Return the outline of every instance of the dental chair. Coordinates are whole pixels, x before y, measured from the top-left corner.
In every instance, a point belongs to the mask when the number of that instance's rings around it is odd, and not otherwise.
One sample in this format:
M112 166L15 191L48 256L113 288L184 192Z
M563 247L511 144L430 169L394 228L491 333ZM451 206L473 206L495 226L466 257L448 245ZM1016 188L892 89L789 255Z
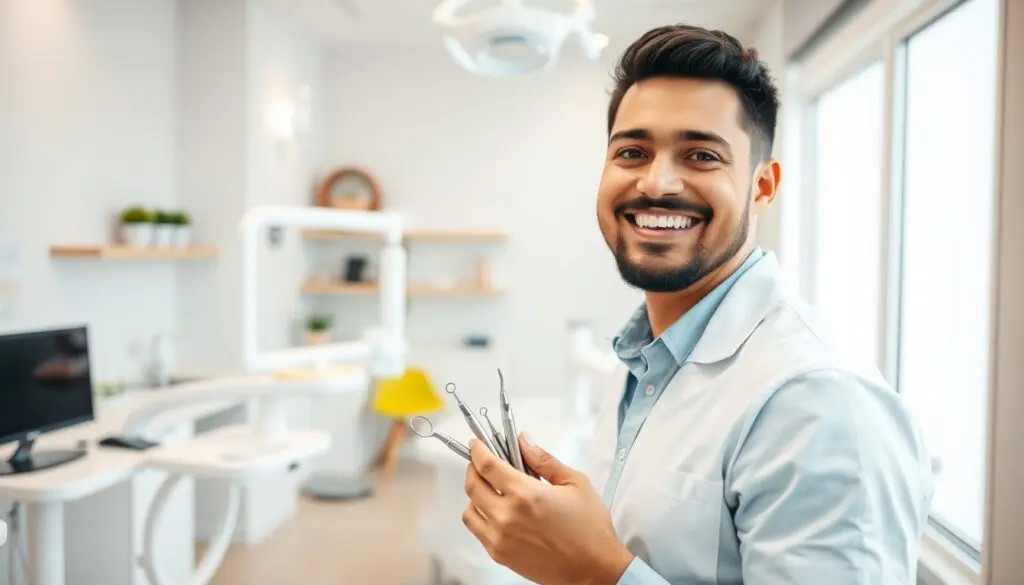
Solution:
M417 457L434 467L436 481L430 504L420 518L419 537L431 558L433 571L428 585L440 585L454 582L465 585L526 585L528 581L492 560L483 547L462 523L462 514L470 502L464 490L467 463L447 449L441 441L416 441ZM597 405L594 387L610 375L618 362L612 352L595 344L591 326L586 321L572 321L570 325L570 351L569 364L574 384L568 400L553 398L515 398L515 415L521 430L528 432L532 440L571 467L582 469L588 442L593 431ZM435 430L461 440L470 436L462 417L454 416L439 422Z
M203 585L209 583L227 551L237 522L242 488L267 477L287 473L327 451L335 435L349 430L288 429L287 406L295 398L353 393L367 397L373 377L399 375L404 371L406 351L404 324L405 290L405 252L401 245L403 225L399 217L385 213L335 210L322 208L269 206L253 208L242 219L240 229L242 257L242 345L244 366L251 375L208 380L180 385L163 399L130 415L123 432L130 437L158 437L161 433L154 421L181 405L222 400L256 402L258 415L253 423L219 428L186 441L154 447L146 458L145 467L168 473L152 501L145 524L143 550L138 562L152 585L186 585L171 580L162 566L156 537L167 501L185 477L213 480L222 486L226 495L220 526L186 584ZM283 227L371 232L385 236L380 274L381 328L368 331L361 341L261 352L257 346L257 247L264 229Z

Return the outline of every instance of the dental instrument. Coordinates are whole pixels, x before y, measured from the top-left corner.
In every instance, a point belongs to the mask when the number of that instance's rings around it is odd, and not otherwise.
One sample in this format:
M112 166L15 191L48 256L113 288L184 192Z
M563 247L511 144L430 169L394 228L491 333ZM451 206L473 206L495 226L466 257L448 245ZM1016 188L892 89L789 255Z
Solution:
M511 463L510 455L508 451L506 440L488 417L488 410L485 406L480 408L480 413L488 424L496 445L501 452L501 456L507 463Z
M504 377L499 367L498 372L500 385L499 402L503 426L505 433L506 444L509 454L510 463L518 470L536 478L536 474L529 468L522 457L515 420L504 384Z
M454 383L449 382L445 387L445 392L455 397L459 408L474 435L494 454L499 457L502 457L501 452L495 444L493 438L491 438L481 424L479 420L469 407L463 402L456 392L456 387Z
M415 434L423 438L436 438L446 445L449 449L462 457L468 461L471 461L470 449L457 440L438 432L434 431L432 422L427 418L423 416L417 416L410 420L410 426Z

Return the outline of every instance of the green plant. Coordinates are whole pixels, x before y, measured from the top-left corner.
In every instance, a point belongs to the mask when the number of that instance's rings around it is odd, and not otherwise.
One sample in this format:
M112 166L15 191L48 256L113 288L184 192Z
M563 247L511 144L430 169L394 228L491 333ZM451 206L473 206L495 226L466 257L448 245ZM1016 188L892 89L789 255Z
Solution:
M324 314L316 314L307 317L306 324L307 330L314 332L322 332L330 329L332 322L331 316Z
M190 225L191 221L190 215L184 211L178 211L173 213L173 223L180 226L186 226Z
M157 210L154 214L155 216L154 221L158 224L175 224L174 213L168 211L162 210Z
M153 222L155 218L153 212L141 207L130 207L122 210L120 217L121 221L126 224L149 223Z

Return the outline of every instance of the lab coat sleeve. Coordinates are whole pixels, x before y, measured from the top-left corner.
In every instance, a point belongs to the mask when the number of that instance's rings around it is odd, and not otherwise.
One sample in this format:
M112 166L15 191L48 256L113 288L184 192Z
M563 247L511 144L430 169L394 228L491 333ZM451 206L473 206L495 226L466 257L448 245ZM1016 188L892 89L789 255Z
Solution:
M734 519L739 541L743 581L747 585L861 585L866 584L915 585L918 544L926 522L932 490L929 459L914 421L897 394L887 387L848 373L828 370L811 373L789 381L771 395L749 419L747 435L739 442L727 478L727 488L737 502Z
M669 582L656 572L639 557L635 557L619 580L617 585L669 585Z

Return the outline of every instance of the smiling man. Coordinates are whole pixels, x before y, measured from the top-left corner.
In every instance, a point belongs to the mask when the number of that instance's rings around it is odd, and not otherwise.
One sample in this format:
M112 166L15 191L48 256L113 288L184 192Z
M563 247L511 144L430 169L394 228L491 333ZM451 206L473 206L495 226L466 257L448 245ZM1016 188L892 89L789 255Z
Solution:
M779 102L770 74L754 53L727 34L684 25L654 29L635 42L621 57L609 111L607 156L597 199L598 223L625 282L645 291L645 301L613 342L622 364L612 380L599 415L588 474L568 467L522 437L524 458L544 481L521 474L474 443L465 486L471 502L462 519L495 559L535 583L612 585L719 584L774 585L914 585L919 544L933 494L930 463L919 429L898 396L856 347L849 354L817 312L785 289L776 257L755 245L757 220L777 196L782 172L771 154Z

